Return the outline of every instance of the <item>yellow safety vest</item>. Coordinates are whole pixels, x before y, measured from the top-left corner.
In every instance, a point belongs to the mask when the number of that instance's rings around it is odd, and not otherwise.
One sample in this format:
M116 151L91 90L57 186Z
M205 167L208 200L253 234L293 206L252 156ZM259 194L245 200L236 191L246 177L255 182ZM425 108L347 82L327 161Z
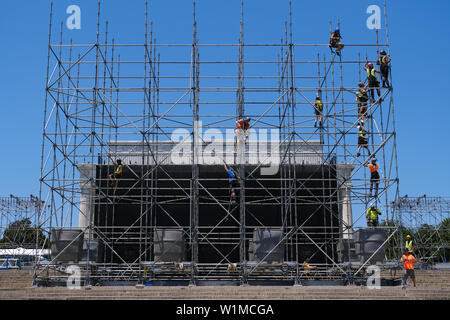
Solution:
M378 213L380 213L379 209L375 209L371 210L370 207L367 211L367 217L368 215L370 219L375 221L378 220Z
M315 105L317 109L317 110L322 111L323 109L323 102L322 104L321 100L316 100Z
M367 131L363 129L360 131L359 132L359 137L364 138L366 137Z
M375 69L373 68L371 69L367 68L367 75L369 78L372 77L376 78L375 71Z
M406 241L405 247L410 251L412 251L413 245L413 243L411 239L410 241Z
M124 165L121 165L117 166L117 167L115 171L116 174L121 174L123 166Z

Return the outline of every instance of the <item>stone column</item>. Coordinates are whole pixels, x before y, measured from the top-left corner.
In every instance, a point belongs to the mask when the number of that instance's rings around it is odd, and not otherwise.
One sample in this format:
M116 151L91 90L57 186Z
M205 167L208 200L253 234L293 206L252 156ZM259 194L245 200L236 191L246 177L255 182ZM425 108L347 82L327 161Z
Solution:
M355 165L351 163L338 163L337 166L337 180L338 186L341 185L338 195L339 207L340 218L341 218L340 224L342 239L353 239L353 228L347 229L346 225L349 226L353 224L352 217L351 190L352 184L350 177Z
M93 222L94 204L95 189L94 185L95 175L95 168L96 168L94 164L77 164L77 167L80 173L80 180L79 184L81 189L79 211L78 227L82 230L89 226L89 221ZM89 233L85 231L84 238L88 241Z

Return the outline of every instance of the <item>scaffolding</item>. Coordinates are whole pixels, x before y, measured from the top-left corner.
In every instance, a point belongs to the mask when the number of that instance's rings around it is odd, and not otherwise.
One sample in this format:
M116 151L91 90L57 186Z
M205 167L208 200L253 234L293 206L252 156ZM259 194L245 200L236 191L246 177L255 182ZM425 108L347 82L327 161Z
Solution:
M400 244L403 250L405 246L405 239L406 235L411 235L414 246L414 254L425 263L445 263L448 261L450 245L450 199L442 197L428 196L424 195L419 197L409 197L406 195L393 202L390 204L391 210L395 210L401 219L402 228L403 232L399 233L402 237Z
M0 197L0 232L1 236L0 249L8 249L21 248L30 249L35 248L35 237L28 237L24 234L28 231L27 228L33 228L36 224L36 220L39 212L46 209L41 207L43 206L43 202L39 201L38 197L31 195L28 197L18 197L11 194L9 197Z
M285 31L278 43L253 43L245 41L244 1L241 6L239 43L203 44L197 32L196 4L194 0L192 41L188 43L158 43L156 39L146 1L142 44L120 44L108 33L108 22L102 22L100 1L98 7L96 43L75 44L65 39L62 24L55 44L52 17L50 13L45 110L44 114L40 197L50 209L38 214L38 225L43 227L49 236L54 228L81 230L77 240L98 241L103 248L101 261L94 261L87 249L83 273L86 285L96 281L136 281L178 280L196 284L202 281L234 281L241 284L268 280L288 281L299 284L304 278L349 280L363 275L370 258L353 268L343 263L341 244L352 239L355 231L365 226L366 210L372 202L383 212L382 219L396 221L396 211L387 210L390 203L398 198L398 178L393 88L381 88L381 97L369 101L365 127L369 134L369 148L380 164L379 190L375 196L369 195L370 175L366 166L373 159L364 154L356 157L359 117L355 97L366 60L376 62L382 48L390 54L386 6L384 28L374 31L376 38L372 44L346 43L341 57L329 52L328 43L304 44L293 43L293 14L290 1L288 19L284 24ZM157 229L181 230L187 245L186 257L176 263L157 263L155 250ZM262 257L255 259L255 232L280 229L281 235L276 242ZM249 142L243 143L235 139L235 120L251 117ZM231 201L224 164L231 166L237 175L238 202ZM323 126L315 126L314 98L320 96L323 103ZM35 278L51 279L48 270L56 258L49 264L36 267ZM118 158L123 162L123 177L111 183ZM387 241L396 234L399 224L385 224ZM267 261L278 249L283 251L281 261ZM138 212L129 223L119 224L130 211ZM265 174L274 159L278 166L274 174ZM305 271L305 260L316 267L313 272ZM217 137L222 137L225 148L216 147ZM370 56L361 57L361 49L370 50ZM125 247L137 253L130 258ZM183 153L181 160L173 154ZM380 44L382 34L387 41Z

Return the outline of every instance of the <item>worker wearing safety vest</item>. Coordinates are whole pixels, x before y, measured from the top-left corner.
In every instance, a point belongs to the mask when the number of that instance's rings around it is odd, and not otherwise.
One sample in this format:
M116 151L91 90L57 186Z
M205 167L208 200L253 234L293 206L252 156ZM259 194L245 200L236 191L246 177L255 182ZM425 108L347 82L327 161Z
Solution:
M414 287L416 286L416 283L414 271L414 262L420 262L420 259L418 260L413 256L411 252L408 251L408 249L404 249L404 254L401 258L401 262L403 263L404 267L404 272L402 278L402 288L407 288L407 280L409 277L412 278Z
M377 162L376 158L373 158L371 164L367 164L366 166L370 169L371 176L370 181L370 195L369 195L371 198L372 194L373 187L375 184L375 194L374 196L376 197L378 193L378 188L380 177L379 173L378 172L379 166L377 163Z
M362 126L357 126L358 132L359 130L358 137L358 144L357 157L361 156L360 155L360 152L362 147L366 148L369 158L371 154L371 153L368 147L368 141L367 132L368 131L364 130L364 125L360 125Z
M405 249L407 249L409 253L414 253L414 247L412 239L411 241L411 236L409 235L406 236Z
M235 190L238 186L236 179L238 179L234 171L230 168L229 169L225 163L224 162L224 167L229 177L229 181L228 179L229 184L229 188L231 196L231 202L234 203L236 202L236 192Z
M358 92L356 95L356 101L358 105L358 118L363 122L364 122L367 111L367 102L369 99L368 94L367 96L367 91L364 86L364 83L361 82L358 84L359 88Z
M119 158L117 161L117 165L113 174L110 174L109 176L112 181L112 185L115 187L117 186L118 180L122 178L123 170L123 165L121 160Z
M380 84L378 80L377 81L376 73L381 73L377 70L373 68L373 63L366 62L363 67L364 69L367 73L368 85L369 91L373 100L375 100L374 88L375 89L376 88L378 96L379 98L381 95L380 88Z
M314 105L315 113L315 122L314 127L317 127L317 123L319 119L319 127L321 128L323 127L322 120L323 108L323 104L321 100L319 95L317 95L316 98Z
M385 88L390 88L390 85L388 80L389 68L389 64L391 60L387 55L385 50L380 51L380 56L377 61L377 65L380 65L380 72L382 76L382 87Z
M367 220L367 226L371 226L375 227L378 226L378 215L381 215L381 211L380 210L376 208L374 204L371 204L370 208L368 209L366 214Z

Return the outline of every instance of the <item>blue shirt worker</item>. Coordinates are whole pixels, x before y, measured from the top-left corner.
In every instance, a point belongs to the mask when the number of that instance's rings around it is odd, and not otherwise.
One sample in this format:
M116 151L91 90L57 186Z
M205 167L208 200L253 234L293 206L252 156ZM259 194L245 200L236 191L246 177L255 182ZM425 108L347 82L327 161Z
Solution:
M236 202L236 193L235 188L237 187L236 180L236 175L234 171L230 168L229 169L225 163L224 166L224 167L229 177L229 187L231 195L232 201L235 202Z

